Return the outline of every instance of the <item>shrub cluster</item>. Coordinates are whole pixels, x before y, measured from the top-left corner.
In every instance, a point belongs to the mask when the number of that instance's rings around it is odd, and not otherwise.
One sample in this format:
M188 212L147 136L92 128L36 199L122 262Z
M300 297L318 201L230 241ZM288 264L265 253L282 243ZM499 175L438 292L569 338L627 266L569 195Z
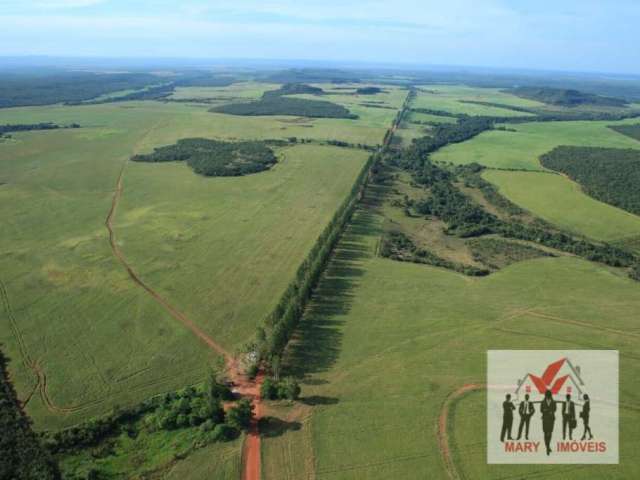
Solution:
M298 399L301 391L299 384L295 379L289 377L279 380L269 377L265 378L261 387L261 397L266 399L273 400L281 399L294 400Z

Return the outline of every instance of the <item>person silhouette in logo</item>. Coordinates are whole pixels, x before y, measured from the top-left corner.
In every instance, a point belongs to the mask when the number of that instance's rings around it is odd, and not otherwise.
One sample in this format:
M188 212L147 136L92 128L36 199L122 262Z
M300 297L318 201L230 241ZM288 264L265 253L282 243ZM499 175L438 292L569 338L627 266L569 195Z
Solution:
M571 394L566 394L566 400L563 404L562 409L562 424L563 440L567 439L566 438L567 430L568 428L569 440L572 440L572 433L576 426L576 418L575 403L571 399Z
M518 431L518 435L517 440L521 440L523 429L525 430L525 439L528 440L530 420L534 413L535 409L533 403L529 400L530 398L529 394L526 394L524 400L519 404L518 413L519 411L520 421Z
M584 432L581 440L584 441L586 437L587 431L589 434L589 440L594 439L589 425L590 409L590 400L588 395L584 394L583 398L584 402L582 410L580 413L580 417L582 418L584 427Z
M545 393L544 399L542 400L540 409L542 417L542 426L547 455L550 455L551 451L551 440L554 428L556 407L556 402L553 398L551 391L548 389Z
M501 434L501 442L504 442L506 434L508 440L513 440L511 434L513 422L513 411L515 410L515 406L511 400L511 395L506 393L505 400L502 405L503 409L503 420Z

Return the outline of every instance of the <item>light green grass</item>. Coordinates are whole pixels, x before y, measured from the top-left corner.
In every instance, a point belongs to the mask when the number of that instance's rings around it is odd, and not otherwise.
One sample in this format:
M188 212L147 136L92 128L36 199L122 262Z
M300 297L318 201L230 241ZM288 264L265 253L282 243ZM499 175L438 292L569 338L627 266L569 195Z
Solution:
M543 170L538 160L541 155L560 145L587 146L595 146L617 148L640 148L640 143L608 128L607 125L629 123L630 119L623 122L548 122L517 124L508 124L508 128L517 130L517 132L496 130L485 132L468 141L447 146L432 155L432 160L462 164L475 162L488 167L512 169Z
M640 285L589 262L570 257L539 259L516 264L483 279L472 279L445 270L373 257L380 220L368 211L361 211L342 243L302 324L302 339L289 357L307 377L303 387L303 402L311 403L311 425L316 479L361 479L416 478L447 479L438 448L436 428L443 401L450 393L468 382L485 382L486 349L616 348L621 352L621 403L635 405L640 399L640 367L634 358L639 344L637 310L640 306ZM469 396L465 421L452 427L472 429L461 448L460 468L468 478L528 478L540 469L535 466L487 466L484 451L484 394ZM548 466L548 474L567 479L636 478L640 473L640 464L634 452L640 445L640 431L632 426L640 419L636 409L624 412L627 427L621 427L622 465L604 468L590 466L577 470ZM286 432L294 456L302 454L306 429ZM310 469L295 477L287 476L283 470L269 478L307 478ZM581 321L585 326L563 323L563 319ZM535 315L548 314L558 318L555 322Z
M46 374L48 395L55 406L73 409L66 413L48 411L36 391L27 408L38 429L63 427L105 412L117 404L124 405L201 380L213 354L134 284L112 255L104 225L120 170L128 156L190 136L214 138L283 138L291 133L280 128L277 117L244 119L211 114L202 108L152 102L131 102L90 106L7 109L0 110L0 123L77 122L87 128L15 134L15 141L0 144L0 215L4 222L0 234L0 273L27 354ZM306 145L279 150L282 162L271 171L241 178L206 178L195 175L185 164L127 164L124 175L124 192L115 222L120 248L145 280L231 350L247 339L275 303L300 262L349 190L368 154L362 150ZM22 354L5 309L0 306L0 342L11 360L11 374L21 399L27 398L35 382L34 372L22 362ZM306 130L340 139L347 129L328 120L323 127ZM366 136L379 142L369 127L361 127Z
M223 87L177 87L174 92L169 98L177 100L194 99L198 100L207 99L214 99L222 103L227 103L238 99L251 100L258 100L266 91L278 89L280 85L276 84L249 82L240 82Z
M484 172L483 177L498 187L500 193L516 204L553 224L572 232L599 240L606 241L620 240L640 235L640 217L594 199L583 192L578 184L561 175L538 172L516 172L491 170Z
M462 86L424 85L419 88L418 94L413 103L412 108L424 108L445 111L456 114L496 116L504 117L513 116L526 116L531 114L503 108L465 103L460 101L476 101L505 104L513 106L530 107L538 107L543 105L540 103L520 98L510 94L504 93L497 89L478 88Z
M408 119L410 121L430 122L449 123L456 123L457 119L453 117L442 116L417 112L410 112Z

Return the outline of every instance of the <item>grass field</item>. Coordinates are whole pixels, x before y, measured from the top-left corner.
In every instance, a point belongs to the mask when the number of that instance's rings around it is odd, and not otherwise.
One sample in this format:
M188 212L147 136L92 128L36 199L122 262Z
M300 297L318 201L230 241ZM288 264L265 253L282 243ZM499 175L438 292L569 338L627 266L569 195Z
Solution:
M36 383L36 371L46 375L45 402L36 391L27 405L38 429L62 427L157 393L200 381L213 355L130 280L111 252L104 224L120 172L128 156L190 136L217 138L283 138L295 131L315 132L320 138L365 139L338 121L327 120L314 127L280 127L280 118L241 118L207 113L206 108L150 102L130 102L92 106L7 109L0 111L0 123L77 122L86 128L17 134L0 146L0 211L4 222L0 234L1 280L7 291L0 313L0 343L12 360L11 372L21 399L28 399ZM126 164L123 176L124 193L114 221L121 249L146 282L150 283L230 350L245 341L279 297L298 265L352 185L368 154L364 151L310 144L278 150L281 161L272 171L247 177L220 179L199 177L183 164ZM377 143L376 129L359 127L366 137Z
M485 132L469 141L447 146L432 155L433 160L461 164L476 163L493 168L537 170L544 170L538 161L539 156L560 145L589 146L596 146L616 148L640 148L640 143L608 128L607 125L633 123L632 119L619 122L548 122L517 124L510 124L509 127L517 132L496 130Z
M511 201L553 224L572 232L603 241L621 240L640 236L640 217L594 199L583 192L578 184L561 175L539 172L507 171L489 170L483 173L484 178L497 186L500 192Z
M302 456L312 443L313 461L312 465L291 464L276 456L263 457L270 479L302 479L310 475L324 479L448 478L439 453L436 431L439 415L446 396L466 383L484 382L487 348L617 348L621 354L621 404L634 405L640 400L637 355L639 336L636 311L640 306L640 289L637 283L588 262L569 257L538 259L515 264L486 278L473 279L444 270L374 257L381 219L373 210L362 208L341 244L300 329L300 338L290 352L289 360L297 374L304 375L303 402L308 412L291 411L291 417L298 415L308 419L275 439L265 439L267 452L271 441L290 449L289 457ZM552 478L575 479L634 478L640 474L640 464L633 453L640 445L640 432L633 426L640 416L636 409L622 409L621 465L604 469L597 466L580 468L520 466L486 467L484 393L469 394L455 410L452 445L459 470L468 478Z
M412 106L414 108L422 108L445 111L455 114L480 115L505 117L512 116L525 116L529 114L508 109L468 103L464 101L478 101L524 107L540 107L544 105L537 102L520 98L510 94L502 92L498 89L479 88L456 85L425 85L419 87L417 96Z

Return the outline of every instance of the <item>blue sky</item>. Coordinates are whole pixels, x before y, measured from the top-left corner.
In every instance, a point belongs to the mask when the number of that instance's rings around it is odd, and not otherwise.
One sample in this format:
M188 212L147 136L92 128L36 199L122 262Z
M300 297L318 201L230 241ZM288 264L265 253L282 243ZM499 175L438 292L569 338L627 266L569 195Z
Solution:
M211 1L189 0L0 0L0 56L25 55L137 57L176 57L296 59L407 63L430 65L460 65L625 73L640 73L640 0L359 0L221 0Z

